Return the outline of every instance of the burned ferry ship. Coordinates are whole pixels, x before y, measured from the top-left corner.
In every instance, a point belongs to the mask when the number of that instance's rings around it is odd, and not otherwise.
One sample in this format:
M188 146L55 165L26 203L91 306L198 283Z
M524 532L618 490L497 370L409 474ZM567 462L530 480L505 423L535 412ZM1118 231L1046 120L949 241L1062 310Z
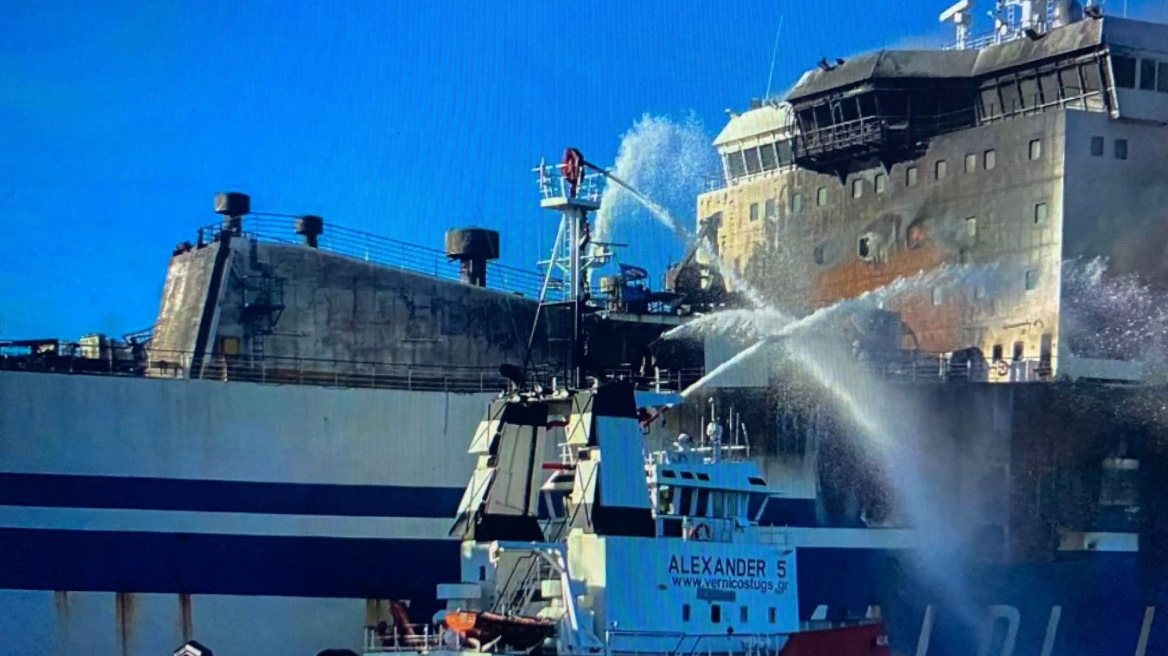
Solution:
M1168 148L1168 28L1060 3L1002 2L991 37L972 37L972 2L943 14L960 28L958 48L916 52L888 51L818 64L780 101L762 100L730 121L714 143L726 167L722 184L697 199L698 232L719 258L786 312L803 314L944 264L1003 264L1011 284L925 292L893 302L848 336L887 383L887 405L924 418L930 458L906 462L978 530L977 555L961 594L975 610L971 622L915 564L921 529L902 519L854 443L854 423L834 402L787 403L781 373L745 367L712 382L676 414L672 427L700 436L712 420L741 440L778 494L759 523L784 527L799 547L800 621L880 612L896 654L1148 654L1164 648L1168 512L1159 482L1168 462L1146 367L1073 328L1063 281L1065 261L1106 256L1112 271L1162 283L1168 185L1158 167ZM396 601L421 618L440 605L434 585L457 576L458 543L446 533L468 478L464 438L499 385L498 363L527 361L556 370L573 358L601 377L632 376L662 387L684 388L739 348L714 337L695 350L657 337L691 317L743 301L698 248L669 273L665 291L649 292L635 266L599 275L613 260L582 243L560 243L541 275L495 265L498 235L483 230L453 231L443 253L325 225L317 216L278 218L251 212L244 195L224 195L216 206L224 221L175 250L154 329L125 345L95 335L75 348L47 339L7 344L0 374L0 548L12 566L0 570L1 638L18 654L82 650L153 655L194 637L222 653L251 650L309 653L392 617ZM587 315L551 311L532 337L539 300L564 293L565 270L594 267ZM597 331L588 354L566 353L565 325Z

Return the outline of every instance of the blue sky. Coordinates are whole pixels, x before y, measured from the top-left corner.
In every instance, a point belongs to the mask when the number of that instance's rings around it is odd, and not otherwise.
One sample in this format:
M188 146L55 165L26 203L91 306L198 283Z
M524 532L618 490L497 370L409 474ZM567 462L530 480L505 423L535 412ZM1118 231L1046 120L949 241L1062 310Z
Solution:
M945 3L875 1L862 4L845 0L730 2L393 2L298 2L94 3L5 1L0 11L0 209L0 338L55 336L73 338L94 330L119 335L153 324L170 250L213 220L212 197L221 189L246 191L259 211L320 214L328 221L438 248L447 227L479 223L502 231L504 261L529 267L554 232L548 216L540 212L529 170L543 156L556 159L569 144L600 164L612 163L622 134L644 113L680 116L694 111L712 136L723 126L726 108L741 109L764 92L779 16L785 16L774 87L783 89L822 56L843 56L878 47L935 42L951 34L936 21ZM1131 1L1132 16L1165 13L1158 3Z

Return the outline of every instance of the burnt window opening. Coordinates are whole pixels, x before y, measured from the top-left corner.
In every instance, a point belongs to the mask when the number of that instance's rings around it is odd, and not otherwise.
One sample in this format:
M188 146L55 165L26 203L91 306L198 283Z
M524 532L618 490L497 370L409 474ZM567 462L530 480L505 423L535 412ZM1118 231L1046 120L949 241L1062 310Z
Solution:
M977 217L969 217L965 219L966 231L966 236L970 239L976 239L977 235Z
M876 174L874 181L874 186L876 194L883 194L886 189L886 176L883 174Z
M791 214L800 214L803 206L803 201L802 194L798 192L791 195Z
M1135 88L1136 82L1136 62L1135 58L1113 55L1111 58L1111 63L1113 79L1115 86L1119 88Z
M1104 137L1100 136L1092 136L1090 143L1090 152L1091 156L1100 157L1104 155L1105 144Z
M749 217L750 221L757 221L759 217L759 204L756 202L750 204L749 209Z
M863 194L863 183L862 179L855 179L852 183L852 198L860 198Z
M975 172L977 165L977 155L974 153L970 153L965 156L965 165L964 169L965 173Z
M1022 360L1024 355L1024 343L1021 341L1016 341L1013 345L1013 360L1018 361Z
M947 173L947 161L942 159L937 161L935 165L935 180L942 180L946 177Z
M826 205L828 197L826 187L819 187L817 190L817 205L822 207Z
M918 177L918 168L914 166L906 168L906 187L912 187L917 185Z
M983 152L983 169L990 170L994 168L996 164L996 153L994 149L990 149Z
M1033 220L1035 225L1041 225L1046 223L1048 214L1046 203L1039 203L1035 205Z
M871 260L871 237L866 235L859 238L857 245L857 252L859 257L864 260Z
M923 227L914 223L907 228L905 237L906 245L909 249L913 249L917 248L923 244L926 237L925 232Z
M996 362L997 361L1001 361L1003 358L1003 344L994 344L992 348L992 360Z
M814 247L813 252L813 261L818 265L823 265L825 261L825 246L821 244Z
M768 199L766 199L764 207L764 215L766 219L775 219L775 201L772 197Z
M1155 90L1156 84L1157 61L1148 59L1140 59L1139 85L1139 89L1144 90Z
M1126 160L1128 156L1128 141L1125 139L1116 139L1114 147L1114 158L1120 160Z
M1029 142L1029 159L1032 161L1040 160L1042 156L1042 139L1034 139Z

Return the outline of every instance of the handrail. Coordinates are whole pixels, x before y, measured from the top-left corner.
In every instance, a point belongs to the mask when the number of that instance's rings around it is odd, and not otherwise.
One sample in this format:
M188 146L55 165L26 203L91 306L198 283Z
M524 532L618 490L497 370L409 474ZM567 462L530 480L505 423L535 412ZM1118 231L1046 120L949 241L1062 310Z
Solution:
M460 280L459 267L441 250L327 223L318 239L318 249L383 266L388 266L447 280ZM514 293L537 299L544 280L538 271L518 268L492 261L487 264L487 289ZM244 236L263 242L292 245L300 244L295 229L295 219L262 215L245 215L243 223ZM223 228L219 223L198 228L199 243L217 240Z

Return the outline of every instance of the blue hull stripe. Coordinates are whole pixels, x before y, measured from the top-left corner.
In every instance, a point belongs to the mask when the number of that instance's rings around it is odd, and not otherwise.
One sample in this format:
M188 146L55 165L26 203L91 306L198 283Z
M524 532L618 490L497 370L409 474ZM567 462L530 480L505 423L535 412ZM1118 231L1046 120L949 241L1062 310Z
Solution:
M435 584L459 580L458 542L444 540L363 539L23 529L0 529L0 589L136 592L356 598L407 598L413 601L413 614L421 619L437 608ZM1138 560L1126 554L1102 554L1098 557L1070 563L1020 564L969 578L960 595L974 606L992 603L1014 605L1021 613L1017 654L1039 654L1052 605L1063 608L1054 654L1108 656L1134 653L1146 606L1158 606L1147 654L1166 653L1168 626L1161 615L1168 604L1159 581L1144 581ZM809 617L816 605L845 606L858 613L871 603L882 604L895 648L912 654L921 629L925 604L936 604L946 595L928 587L886 553L847 549L806 549L799 554L798 582L803 618ZM954 620L958 615L942 603L929 652L931 656L969 656L976 637Z
M100 476L0 473L0 505L51 507L134 509L313 515L442 518L454 518L463 488L436 487L312 484Z
M362 598L403 598L433 604L436 582L459 579L459 544L451 540L402 540L91 531L72 531L0 528L0 551L5 563L0 569L0 589L98 591Z

